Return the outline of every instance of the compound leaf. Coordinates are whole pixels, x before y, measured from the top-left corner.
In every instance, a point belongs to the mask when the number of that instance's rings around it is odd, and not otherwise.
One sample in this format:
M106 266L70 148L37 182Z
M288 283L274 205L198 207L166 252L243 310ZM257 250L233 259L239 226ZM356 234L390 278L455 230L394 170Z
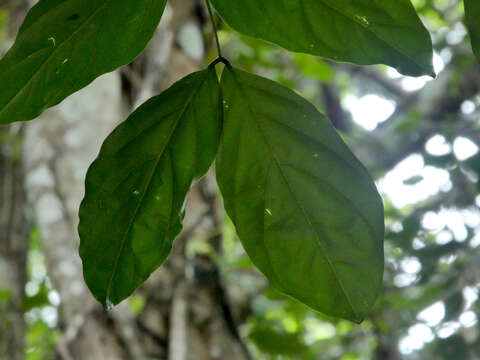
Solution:
M33 119L45 109L55 105L71 94L86 86L97 77L131 61L143 50L155 31L166 5L166 0L42 0L30 10L20 30L14 45L0 62L0 125Z
M386 64L394 67L402 74L416 76L425 74L434 76L432 61L433 52L431 39L409 0L397 0L393 1L379 0L245 0L241 1L221 0L211 0L215 7L226 22L235 29L247 35L268 40L289 50L317 55L339 61L351 62L362 65L375 64Z
M328 120L309 103L292 91L266 79L227 66L222 76L221 86L224 102L224 129L216 165L218 184L224 197L225 207L235 225L241 241L254 264L264 273L273 285L285 293L326 314L359 322L369 313L380 290L383 276L383 245L384 227L382 202L374 184L368 173L343 142Z
M83 261L84 278L94 296L107 307L118 303L131 294L168 256L174 239L181 229L182 205L193 180L203 175L208 169L216 154L221 130L221 110L219 84L213 66L206 70L191 74L160 95L149 100L137 110L107 138L97 158L88 171L86 182L86 194L80 208L80 255Z

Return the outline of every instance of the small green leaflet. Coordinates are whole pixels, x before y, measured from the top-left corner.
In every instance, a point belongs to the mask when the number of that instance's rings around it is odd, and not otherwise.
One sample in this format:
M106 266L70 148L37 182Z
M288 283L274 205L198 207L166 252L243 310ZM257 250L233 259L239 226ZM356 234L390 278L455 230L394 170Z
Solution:
M254 264L265 274L273 285L285 293L326 314L359 322L371 311L382 284L384 260L383 255L384 217L381 199L368 173L343 142L328 120L309 103L290 90L266 79L227 66L222 76L221 85L224 108L224 128L216 167L218 184L223 195L226 209L235 225L241 241Z
M244 0L240 1L222 0L211 0L217 10L226 22L235 29L247 35L271 41L289 50L317 55L339 61L351 62L362 65L375 64L385 64L394 67L400 72L406 75L416 76L425 74L435 76L432 64L433 51L430 37L409 0L262 0Z
M14 45L0 62L0 125L18 121L31 120L40 114L44 109L56 105L68 96L89 84L97 77L131 61L142 51L152 36L160 20L166 4L165 0L43 0L30 10L20 30Z
M469 32L472 44L473 51L479 61L480 61L480 25L479 21L480 17L480 0L464 0L465 14L465 19Z
M206 70L191 74L160 95L148 101L137 110L106 139L98 157L88 171L86 182L86 194L79 211L80 255L83 261L84 278L94 296L107 307L117 304L131 294L168 256L174 239L181 230L182 205L193 180L203 175L209 168L216 154L221 131L221 106L219 86L215 70L213 65Z

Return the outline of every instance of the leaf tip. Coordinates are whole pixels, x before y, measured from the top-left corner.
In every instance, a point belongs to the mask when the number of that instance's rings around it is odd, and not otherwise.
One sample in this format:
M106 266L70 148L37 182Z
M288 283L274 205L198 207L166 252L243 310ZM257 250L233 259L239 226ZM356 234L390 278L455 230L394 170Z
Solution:
M113 309L115 305L110 299L108 296L105 299L105 301L103 303L104 310L108 312L112 310L114 310Z

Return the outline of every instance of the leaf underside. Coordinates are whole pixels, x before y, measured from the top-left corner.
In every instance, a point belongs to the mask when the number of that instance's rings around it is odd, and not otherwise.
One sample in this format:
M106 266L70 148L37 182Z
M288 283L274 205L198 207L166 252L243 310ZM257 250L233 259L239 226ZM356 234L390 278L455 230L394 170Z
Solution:
M89 84L97 77L132 61L144 48L152 36L160 20L166 4L165 0L43 0L30 10L20 30L14 45L0 62L0 125L18 121L31 120L40 114L44 109L56 105L68 96Z
M241 1L221 0L211 0L215 7L227 24L246 35L271 41L289 50L317 55L335 60L355 63L360 65L385 64L394 67L400 72L406 75L417 76L426 74L434 76L432 61L433 51L430 37L409 0L397 0L393 1L377 0L245 0Z
M383 240L384 230L382 202L373 182L364 168L343 142L327 119L310 104L293 92L269 80L231 68L226 68L222 76L221 85L224 107L224 129L216 166L218 184L223 195L227 212L234 222L241 241L254 264L265 274L273 285L285 293L326 314L359 322L370 312L381 287L383 272Z
M88 171L86 182L86 194L80 208L79 234L81 239L80 253L83 263L84 278L94 296L105 305L115 305L131 294L157 268L161 265L170 252L173 240L181 230L182 206L192 182L207 171L216 154L221 130L221 110L219 86L214 67L189 75L158 96L148 101L137 110L106 139L98 157Z

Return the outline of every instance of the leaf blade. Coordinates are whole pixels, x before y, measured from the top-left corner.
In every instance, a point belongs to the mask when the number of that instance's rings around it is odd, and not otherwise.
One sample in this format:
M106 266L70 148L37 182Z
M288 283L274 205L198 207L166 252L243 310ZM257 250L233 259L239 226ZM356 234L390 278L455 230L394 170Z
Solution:
M181 229L181 209L187 192L193 180L203 175L208 169L216 153L220 134L219 86L214 67L189 75L160 95L148 101L136 111L107 138L98 157L88 171L86 183L86 194L80 208L79 232L81 240L80 250L86 282L95 297L105 305L109 303L117 304L133 292L168 256L173 240Z
M430 36L422 24L409 0L401 0L393 2L380 1L324 0L293 0L288 2L271 0L264 1L248 0L240 2L233 2L225 0L211 0L215 7L226 22L235 29L249 36L265 39L292 51L308 53L340 61L352 62L360 65L383 64L392 66L406 75L416 76L425 74L434 76L432 61L433 51Z
M224 131L217 160L217 180L225 201L225 208L235 224L240 238L253 263L264 273L273 285L317 310L331 315L359 321L369 312L380 289L383 273L383 206L373 183L364 169L347 148L325 118L308 103L292 92L268 80L233 69L226 69L222 76L221 87L225 104ZM372 280L363 290L360 285L362 276ZM357 179L356 183L347 179Z
M19 32L16 42L0 62L0 124L6 124L16 121L26 121L35 118L46 108L56 105L66 97L89 84L97 77L131 61L142 51L152 36L164 11L166 0L154 1L149 0L131 1L94 0L89 2L78 0L43 0L33 7L28 14Z
M480 27L478 24L478 19L480 16L480 5L478 1L472 0L464 0L465 14L465 19L470 36L472 45L473 51L479 62L480 60Z

